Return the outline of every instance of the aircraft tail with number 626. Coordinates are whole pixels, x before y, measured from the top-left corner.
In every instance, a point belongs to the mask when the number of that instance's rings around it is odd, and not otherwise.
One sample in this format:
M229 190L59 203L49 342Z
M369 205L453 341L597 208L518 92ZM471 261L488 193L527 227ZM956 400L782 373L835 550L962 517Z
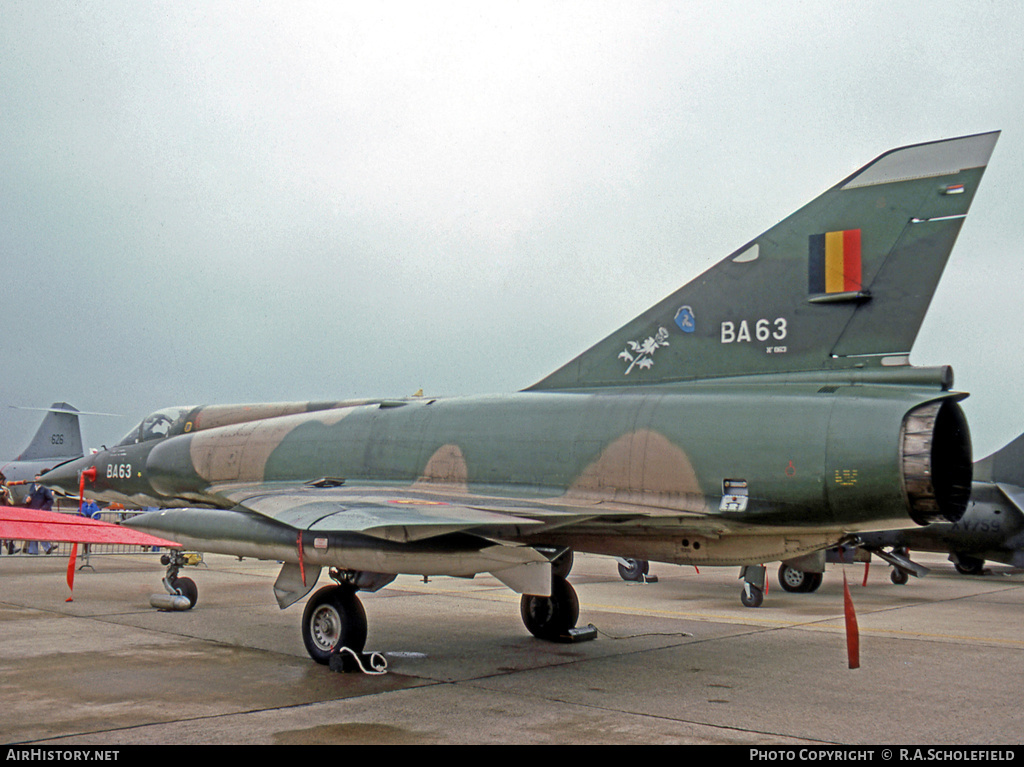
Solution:
M66 402L58 402L45 409L45 416L29 444L21 454L14 459L0 464L0 471L9 483L14 483L11 488L13 502L20 503L27 493L27 486L36 476L60 463L81 457L83 449L79 420L80 412Z

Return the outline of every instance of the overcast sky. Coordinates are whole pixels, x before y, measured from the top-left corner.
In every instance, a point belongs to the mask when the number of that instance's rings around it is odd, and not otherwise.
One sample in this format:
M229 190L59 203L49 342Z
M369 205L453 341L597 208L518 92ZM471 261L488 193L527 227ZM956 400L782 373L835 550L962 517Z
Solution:
M3 300L0 459L16 456L34 432L42 414L16 409L65 400L82 410L124 414L82 419L87 445L111 444L150 411L169 405L407 395L447 395L514 391L538 380L877 155L896 146L991 130L1004 131L914 350L915 365L952 364L981 458L1024 430L1023 184L1012 179L1024 169L1024 6L1019 0L938 2L500 2L72 2L0 0L0 280Z

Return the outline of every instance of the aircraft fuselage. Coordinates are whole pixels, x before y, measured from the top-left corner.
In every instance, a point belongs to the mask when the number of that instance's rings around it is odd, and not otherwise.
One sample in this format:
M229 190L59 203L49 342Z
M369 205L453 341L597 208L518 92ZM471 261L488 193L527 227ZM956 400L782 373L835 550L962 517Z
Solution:
M739 535L719 540L722 524L746 526L751 537L780 527L792 533L816 531L815 546L854 531L906 526L909 519L957 518L964 505L959 486L970 481L969 437L954 394L918 385L894 385L906 371L878 372L893 384L841 382L839 378L776 384L695 384L653 391L535 392L485 397L384 401L238 422L111 449L48 474L49 483L77 486L79 469L95 464L98 476L87 486L89 494L102 500L166 506L235 506L224 489L335 478L348 486L385 485L460 496L465 504L486 507L488 498L519 498L556 507L565 500L628 511L644 508L651 521L626 531L612 517L545 532L543 542L601 553L641 552L661 561L717 563L763 558L772 553L791 554L783 540L752 553ZM947 481L921 492L914 471L930 476L937 461ZM912 433L923 409L931 413L920 437ZM673 535L659 515L672 515L675 528L691 535ZM694 512L690 528L678 522L678 512ZM532 541L529 529L509 537Z

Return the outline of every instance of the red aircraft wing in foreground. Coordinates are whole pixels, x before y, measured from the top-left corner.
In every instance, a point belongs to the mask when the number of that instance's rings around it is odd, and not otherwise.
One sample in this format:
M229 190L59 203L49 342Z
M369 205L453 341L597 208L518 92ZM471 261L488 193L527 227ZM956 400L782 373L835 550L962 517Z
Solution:
M78 544L120 544L175 548L180 548L180 544L146 533L117 525L76 515L19 507L0 506L0 540L39 540L57 542L68 542L74 544L69 561L67 578L68 588L73 590L75 564ZM71 596L65 601L72 601Z
M18 507L0 506L0 540L39 540L75 543L101 543L180 548L180 544L136 530L82 516Z

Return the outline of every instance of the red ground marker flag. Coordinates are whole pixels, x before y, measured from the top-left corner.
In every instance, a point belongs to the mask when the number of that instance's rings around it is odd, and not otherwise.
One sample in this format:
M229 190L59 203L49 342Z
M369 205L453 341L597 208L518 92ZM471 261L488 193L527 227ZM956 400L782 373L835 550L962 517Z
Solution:
M860 667L859 654L859 631L853 603L849 590L845 570L844 573L844 607L849 669L856 669Z

